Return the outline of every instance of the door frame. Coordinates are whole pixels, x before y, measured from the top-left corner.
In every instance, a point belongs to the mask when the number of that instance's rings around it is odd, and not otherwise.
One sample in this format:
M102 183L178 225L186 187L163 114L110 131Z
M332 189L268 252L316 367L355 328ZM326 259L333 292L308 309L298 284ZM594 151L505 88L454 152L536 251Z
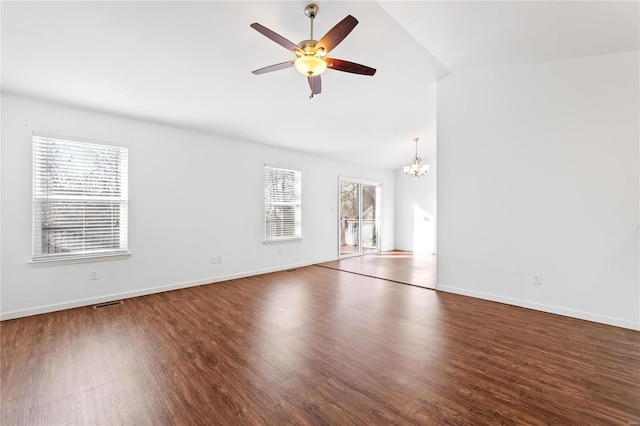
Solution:
M338 258L345 258L366 255L364 254L378 253L381 251L382 243L382 223L383 201L382 194L383 186L381 181L339 175L337 189L337 215L336 219L337 227L337 242ZM377 225L376 250L363 252L361 247L362 243L360 233L358 236L358 252L351 254L341 254L341 229L340 225L341 205L341 187L344 182L352 183L360 185L371 185L377 187L376 201L377 205L376 214ZM358 208L361 209L362 190L360 186L358 193ZM358 221L358 229L361 230L362 215L360 210Z

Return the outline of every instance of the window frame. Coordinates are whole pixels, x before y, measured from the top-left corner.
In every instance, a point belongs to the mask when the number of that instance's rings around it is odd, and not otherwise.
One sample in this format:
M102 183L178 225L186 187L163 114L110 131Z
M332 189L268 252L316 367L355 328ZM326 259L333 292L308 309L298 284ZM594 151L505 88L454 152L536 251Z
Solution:
M263 204L263 222L264 226L263 243L267 244L272 243L302 240L302 171L300 170L266 165L265 163L263 174L264 203ZM268 170L273 170L292 173L296 176L295 186L297 186L297 200L293 202L286 202L274 203L270 200L274 198L271 192L267 192L267 176ZM269 237L268 232L269 224L268 205L275 205L284 206L293 206L295 219L294 224L294 231L295 235L277 236L273 236Z
M124 144L107 141L101 141L69 136L33 131L31 145L32 150L31 157L32 161L31 222L32 229L31 238L32 247L30 264L39 265L86 262L124 259L130 257L129 244L129 190L128 186L129 172L129 147ZM36 243L36 238L42 238L43 217L38 215L36 211L37 206L47 202L48 198L43 199L43 195L39 192L41 183L48 183L52 176L42 177L38 175L42 170L38 168L36 148L37 144L49 144L36 139L46 139L57 140L71 144L76 144L76 148L83 149L89 145L106 147L105 152L109 149L119 149L118 155L124 155L125 159L119 159L117 173L123 182L118 196L105 196L104 198L79 195L75 196L63 195L59 199L64 202L78 202L78 204L103 203L119 204L118 236L121 244L120 248L113 248L89 250L73 250L68 252L54 253L44 253L41 244ZM84 243L88 240L85 233L82 238L77 240ZM87 184L87 179L73 181ZM84 170L93 170L89 167ZM70 243L75 241L69 238Z

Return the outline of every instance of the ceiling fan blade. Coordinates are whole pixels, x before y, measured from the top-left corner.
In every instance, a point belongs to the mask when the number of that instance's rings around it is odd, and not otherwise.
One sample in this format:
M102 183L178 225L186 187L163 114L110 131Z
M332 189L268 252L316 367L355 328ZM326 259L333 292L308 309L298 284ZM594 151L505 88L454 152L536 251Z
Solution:
M319 75L315 75L317 76L308 77L309 86L310 86L312 93L312 95L320 94L321 92L321 76Z
M376 72L376 69L363 65L343 60L331 58L324 58L327 63L327 68L350 73L373 76Z
M326 55L339 44L354 28L358 23L357 19L350 15L349 15L338 23L323 36L316 45L316 50L323 48Z
M279 70L287 68L294 66L295 61L288 61L286 62L280 63L261 68L256 70L252 71L252 73L257 75Z
M254 23L249 26L251 27L273 41L282 46L288 50L292 51L293 53L300 52L300 48L292 42L258 23Z

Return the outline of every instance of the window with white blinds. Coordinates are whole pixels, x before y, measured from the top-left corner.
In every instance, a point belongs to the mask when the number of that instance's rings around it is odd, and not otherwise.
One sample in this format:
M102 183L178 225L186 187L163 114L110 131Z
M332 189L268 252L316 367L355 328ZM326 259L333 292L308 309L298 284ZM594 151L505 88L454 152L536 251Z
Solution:
M33 135L33 261L39 261L70 258L81 258L125 254L127 250L128 170L128 148L45 136Z
M265 198L265 241L272 241L284 239L301 238L301 172L299 171L277 168L265 166L264 182Z

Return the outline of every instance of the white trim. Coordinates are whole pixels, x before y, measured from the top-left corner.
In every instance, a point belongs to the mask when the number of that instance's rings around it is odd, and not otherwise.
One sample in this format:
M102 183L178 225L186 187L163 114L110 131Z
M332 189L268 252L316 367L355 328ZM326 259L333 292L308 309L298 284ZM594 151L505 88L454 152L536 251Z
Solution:
M80 256L56 257L33 260L26 262L31 266L37 267L40 266L55 266L67 264L86 263L106 261L123 260L128 258L132 253L128 251L123 253L106 254L102 254L90 256Z
M339 176L339 185L344 181L354 183L377 186L378 185L382 186L382 181L377 180L365 179L340 175Z
M334 258L310 262L306 262L240 273L208 278L197 280L147 288L95 297L75 300L71 301L15 310L0 313L0 321L8 320L28 316L87 306L116 300L125 299L174 290L226 281L258 275L281 271L308 266L318 263L322 263L337 260Z
M530 309L538 311L570 317L618 327L640 331L640 321L634 321L581 311L557 306L543 304L505 297L489 293L479 292L457 287L436 284L436 291L440 291L462 295L506 304Z
M303 237L286 237L284 238L275 238L267 240L262 240L263 244L269 244L286 243L302 241Z
M84 138L73 136L69 136L39 131L32 131L32 136L39 137L61 140L65 140L75 142L92 144L97 145L110 146L114 146L124 148L128 148L129 144L118 142L107 141L91 139Z

